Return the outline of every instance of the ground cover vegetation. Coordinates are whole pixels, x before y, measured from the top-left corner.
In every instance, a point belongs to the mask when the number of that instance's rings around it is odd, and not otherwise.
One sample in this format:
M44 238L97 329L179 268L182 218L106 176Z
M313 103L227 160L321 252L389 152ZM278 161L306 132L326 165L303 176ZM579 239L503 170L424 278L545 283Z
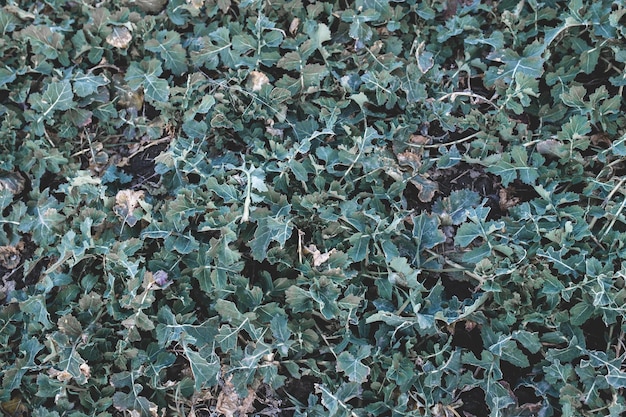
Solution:
M146 0L8 1L0 9L0 334L0 408L9 416L244 416L619 416L625 413L626 228L625 7L623 1L329 0Z

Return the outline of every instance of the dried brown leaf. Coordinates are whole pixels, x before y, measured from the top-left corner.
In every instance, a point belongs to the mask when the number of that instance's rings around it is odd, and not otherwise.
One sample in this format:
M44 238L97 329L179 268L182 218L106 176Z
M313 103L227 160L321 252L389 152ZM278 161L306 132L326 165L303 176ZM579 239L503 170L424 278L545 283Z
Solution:
M289 33L293 35L296 33L300 23L300 19L296 17L291 22L289 28Z
M252 71L248 77L248 84L252 91L260 91L264 85L269 84L270 81L267 75L261 72L257 71Z
M24 177L18 172L2 172L0 175L0 191L5 190L9 190L13 194L19 194L24 190L25 181Z
M311 254L313 257L313 265L316 267L320 266L326 262L327 262L331 255L335 253L336 251L334 248L327 252L323 253L316 247L317 246L312 244L305 248L305 253Z
M144 191L126 190L120 190L116 196L116 204L113 209L117 215L131 227L135 225L138 219L134 217L133 212L138 206L141 199L143 199Z
M107 36L106 41L109 44L117 48L122 49L126 49L130 43L132 39L132 35L130 31L127 27L123 26L114 26L111 33Z
M409 166L415 170L419 169L421 165L421 159L420 155L412 152L406 151L396 155L398 160L399 164L403 166Z
M256 392L252 389L248 389L248 394L245 399L239 397L231 381L231 377L223 383L222 390L218 396L216 408L217 412L222 414L226 417L245 416L254 412L253 404L256 399Z
M419 134L415 134L410 136L410 142L414 144L423 145L429 144L431 140L427 137Z
M19 242L16 246L0 246L0 266L1 266L9 270L16 268L21 262L21 253L24 247L23 242Z
M512 196L510 191L502 187L499 191L499 205L502 211L505 211L512 207L516 206L519 202L519 198Z

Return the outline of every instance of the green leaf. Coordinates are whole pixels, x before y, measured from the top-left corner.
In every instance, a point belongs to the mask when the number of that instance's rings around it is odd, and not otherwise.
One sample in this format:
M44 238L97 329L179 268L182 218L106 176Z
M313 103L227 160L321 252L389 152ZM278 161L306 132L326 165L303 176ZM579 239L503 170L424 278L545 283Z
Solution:
M477 192L470 190L455 190L447 197L436 201L433 206L433 212L438 215L442 222L449 220L453 225L458 225L464 222L467 218L470 208L473 208L479 205L480 201L480 196Z
M215 338L215 340L218 344L220 348L223 352L229 352L235 349L239 335L239 329L234 329L228 325L222 325L219 329L218 333Z
M99 87L102 87L108 85L110 81L102 75L94 75L90 73L85 74L81 71L77 71L72 78L72 81L75 94L80 97L86 97L97 92Z
M538 168L528 165L528 155L525 147L517 145L513 147L510 152L505 153L499 161L494 165L488 167L486 171L500 176L502 181L503 186L507 187L512 182L518 178L524 183L530 185L534 185L539 176Z
M585 97L587 92L584 86L578 85L573 85L567 92L563 92L560 97L563 103L570 107L577 108L583 110L586 106Z
M574 369L572 365L568 363L567 364L563 364L558 361L554 361L551 365L544 367L543 370L545 374L546 381L552 384L557 385L562 383L566 383L575 377Z
M92 120L93 113L87 110L78 108L70 109L64 114L64 119L69 120L74 126L82 128L91 124Z
M425 203L431 202L435 195L438 190L438 185L436 182L429 179L421 175L415 175L409 180L419 191L418 196L419 200Z
M320 279L316 279L309 291L309 296L318 303L320 311L324 317L328 320L335 318L340 312L337 301L340 294L340 291L336 284L325 277L321 277Z
M589 357L591 365L596 368L605 368L607 372L605 378L609 385L617 389L626 387L626 372L623 371L624 355L620 358L609 359L609 355L605 352L599 351L588 350L587 353Z
M44 56L48 59L57 59L63 49L64 36L62 31L52 31L51 27L47 25L38 25L30 24L20 31L16 33L16 38L28 41L36 54L40 54Z
M301 71L304 64L302 58L298 52L287 52L277 63L278 68L284 69L288 71Z
M505 49L504 36L502 32L494 30L488 37L484 37L484 35L470 35L463 41L467 44L473 45L482 44L488 45L492 47L494 51L502 50Z
M570 310L570 320L571 324L576 326L580 326L593 316L597 309L591 304L585 301L581 301L573 306Z
M293 227L291 221L286 219L282 216L273 217L270 216L257 219L257 227L254 234L254 238L249 242L249 246L252 252L253 258L261 262L267 258L267 251L269 246L272 241L278 242L281 248L285 245L285 243L292 233Z
M209 177L206 182L206 186L208 190L212 191L225 201L223 202L226 204L239 201L241 198L237 188L231 185L227 184L220 184L215 177Z
M413 226L412 236L418 247L417 252L420 253L425 249L430 249L441 243L445 242L445 236L439 227L440 225L439 217L426 214L427 213L421 213L417 216L412 216Z
M208 130L207 124L203 121L197 121L192 119L187 121L183 123L182 127L184 132L191 138L203 138L206 134Z
M466 247L474 240L479 237L489 241L489 236L495 232L501 230L505 227L505 223L501 221L494 221L484 222L490 209L483 207L479 207L477 208L470 208L468 211L469 222L464 223L459 227L455 236L455 243L462 247Z
M125 76L125 80L133 91L143 88L147 98L153 101L162 102L166 102L169 97L169 85L167 81L159 78L162 73L161 63L155 59L144 60L139 63L133 62L131 63Z
M203 66L209 69L216 69L220 62L220 55L224 61L231 53L231 49L232 44L230 38L230 30L226 27L220 27L207 36L196 39L194 47L190 53L192 63L197 66Z
M462 260L469 264L477 264L485 259L490 258L492 251L488 244L482 244L482 245L475 247L471 250L463 254ZM463 233L467 233L469 230L463 230Z
M347 252L354 262L360 262L366 258L369 250L369 244L371 240L371 236L368 234L356 233L348 239L351 245L350 249Z
M235 325L239 325L244 322L246 318L238 309L235 303L222 299L218 299L215 306L216 311L220 314L222 320L226 321Z
M272 334L275 339L276 347L285 358L289 352L289 348L294 342L289 340L292 334L291 330L288 327L288 320L287 316L283 314L275 315L270 322L270 327Z
M20 310L32 318L36 322L41 324L43 328L48 329L52 328L52 324L50 321L50 315L47 309L45 297L42 295L33 295L24 301L20 303Z
M410 103L417 103L425 101L428 97L428 94L425 83L421 81L422 72L420 68L414 64L409 64L407 67L406 76L402 79L401 88L406 94L406 100Z
M17 78L16 72L14 70L7 68L0 68L0 88L5 88L5 85L10 84Z
M405 257L396 257L392 259L389 265L395 272L395 274L389 276L389 280L393 282L398 280L402 283L406 285L410 288L420 288L421 286L417 279L420 271L412 268L409 263Z
M511 405L515 404L515 399L508 387L503 386L499 381L487 382L489 384L488 388L482 388L485 392L485 400L490 410L497 410L489 415L495 416L499 415L499 411L507 409Z
M67 110L75 106L73 99L74 97L70 82L66 80L64 81L51 83L47 86L45 91L41 95L37 94L34 94L28 99L34 109L42 113L40 118L45 118L54 111L60 111Z
M310 311L313 307L312 299L310 295L309 291L294 285L292 285L286 290L285 295L286 302L294 313L305 312Z
M143 46L148 50L154 52L163 60L165 68L172 71L172 73L179 76L187 71L186 58L186 52L182 45L179 33L172 31L167 31L163 30L158 32L157 31L155 38L148 40Z
M513 82L516 74L522 73L532 78L540 78L544 71L543 67L544 61L543 54L544 50L543 46L537 42L528 45L521 56L511 48L500 49L492 51L486 58L504 65L497 68L491 67L485 77L485 85L489 87L493 86L497 82L501 82L507 85Z
M391 312L385 311L378 311L367 318L366 322L371 323L381 321L396 329L401 329L413 326L417 326L417 329L422 331L421 334L426 334L433 331L435 328L435 316L432 314L428 314L416 313L414 317L406 316L400 316ZM420 305L415 308L418 309Z
M516 342L512 339L510 337L500 336L498 342L488 347L490 352L504 360L518 367L523 368L530 366L528 359L518 346Z
M4 34L13 32L16 28L19 22L18 18L14 14L10 13L8 8L4 8L6 9L0 10L0 32Z
M171 234L165 238L165 248L169 251L175 251L181 254L188 254L198 250L199 246L199 242L190 234L183 235L181 234Z
M394 353L391 366L389 368L386 376L397 384L400 391L405 392L414 383L417 378L417 376L415 372L414 363L403 355L399 353Z
M562 140L572 142L576 144L576 146L570 146L573 148L586 149L587 146L580 148L580 139L586 137L591 131L591 126L587 117L580 115L575 115L570 117L569 121L563 125L562 129L558 132L557 137ZM590 142L586 141L586 145Z
M514 78L515 82L507 89L505 107L511 110L516 114L522 114L525 108L529 107L531 105L532 101L531 97L539 97L539 81L536 79L521 72L516 73Z
M359 383L353 382L343 383L336 391L323 384L316 385L316 391L320 393L322 398L321 401L328 411L328 416L349 416L351 408L348 404L349 401L360 396L362 391Z
M22 356L16 359L15 362L10 365L7 364L5 370L2 380L3 392L11 393L15 389L19 389L23 378L29 370L37 368L37 364L35 363L35 359L38 354L44 347L35 337L24 337L20 345L20 353Z
M352 10L347 10L342 13L341 20L347 22L351 22L349 29L349 35L355 40L363 42L367 42L373 37L373 31L367 23L378 20L380 16L380 13L373 9L366 9L364 10L360 10L356 13Z
M586 74L591 74L597 66L601 51L601 49L598 45L598 47L587 49L582 52L580 56L581 64L582 71Z
M360 383L366 382L370 373L370 368L366 365L362 363L362 360L368 357L371 352L371 348L368 344L360 347L356 356L346 351L342 352L337 358L337 370L345 373L350 381Z
M542 347L538 334L523 330L519 330L512 333L512 338L518 341L521 345L523 347L533 354L537 353Z
M545 259L552 264L559 273L564 274L571 275L575 277L578 276L581 267L584 268L584 257L577 255L573 255L567 258L563 256L569 251L565 248L561 248L558 252L552 247L548 247L547 251L540 248L537 251L537 256Z
M80 355L76 349L74 340L64 334L57 332L52 337L50 340L55 344L59 357L58 363L56 366L57 370L68 374L77 383L81 385L87 383L87 376L80 366L86 363L84 359Z
M122 391L118 391L113 394L113 406L120 411L134 411L141 417L152 417L158 408L157 405L151 402L146 398L139 395L143 390L143 386L136 382L138 375L137 371L130 372L126 371L111 376L111 384L117 388L127 388L128 392Z
M315 87L319 86L323 78L325 78L329 73L329 72L326 66L321 64L306 64L302 69L302 79L303 87Z
M219 359L214 352L207 353L205 348L201 350L202 354L191 349L187 343L182 343L183 351L189 362L195 382L195 388L196 392L200 392L204 388L215 386L218 382L218 378L220 374L221 366Z

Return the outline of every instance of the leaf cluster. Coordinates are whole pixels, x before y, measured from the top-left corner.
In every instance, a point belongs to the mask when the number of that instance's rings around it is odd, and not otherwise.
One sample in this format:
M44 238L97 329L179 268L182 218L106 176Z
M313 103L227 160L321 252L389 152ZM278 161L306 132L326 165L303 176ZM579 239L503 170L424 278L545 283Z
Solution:
M12 415L24 409L35 415L187 415L206 406L225 415L292 410L297 416L622 415L626 409L625 320L626 280L624 62L624 7L620 2L576 0L565 2L321 1L140 0L106 2L48 0L11 3L0 8L0 118L0 370L0 408Z

